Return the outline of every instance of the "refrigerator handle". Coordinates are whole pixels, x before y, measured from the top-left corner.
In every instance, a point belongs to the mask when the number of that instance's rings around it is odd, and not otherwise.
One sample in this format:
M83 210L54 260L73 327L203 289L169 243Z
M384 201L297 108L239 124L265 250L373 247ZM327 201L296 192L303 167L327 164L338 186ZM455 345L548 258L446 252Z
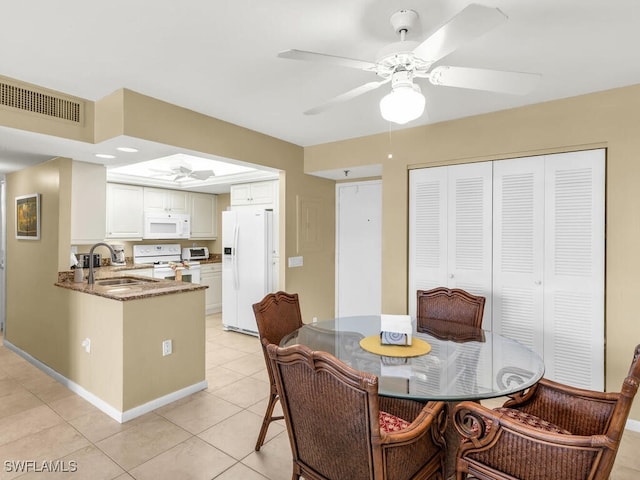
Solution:
M234 287L235 290L239 290L238 265L238 249L237 251L238 244L239 226L237 223L234 225L233 244L232 267L233 271Z

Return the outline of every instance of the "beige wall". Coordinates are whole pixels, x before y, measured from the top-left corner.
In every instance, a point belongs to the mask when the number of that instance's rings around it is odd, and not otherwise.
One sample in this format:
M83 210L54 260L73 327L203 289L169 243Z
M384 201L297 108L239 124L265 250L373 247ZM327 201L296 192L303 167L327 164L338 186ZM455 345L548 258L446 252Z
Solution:
M70 243L70 229L69 215L70 206L64 198L69 196L60 191L60 185L70 185L70 179L64 179L65 172L70 177L70 161L66 159L54 159L46 163L7 175L7 218L6 305L7 313L5 338L63 375L68 373L69 361L66 353L69 349L68 324L69 305L59 294L59 289L53 285L57 280L60 242ZM41 240L15 240L15 196L33 193L41 193ZM69 255L67 250L67 264Z
M405 313L407 309L407 265L408 171L412 168L498 159L599 147L607 147L606 243L606 389L613 391L619 390L630 364L634 346L640 342L640 326L635 301L640 284L640 251L637 247L640 235L640 168L640 85L453 121L341 142L320 145L305 149L305 171L310 172L383 162L383 311L389 313ZM640 421L640 402L636 401L631 417ZM393 159L387 159L387 152L393 152Z
M206 365L205 352L205 310L204 289L175 295L164 295L146 299L123 302L123 333L119 343L123 345L123 410L126 411L167 394L205 381L205 369ZM163 357L161 346L165 339L171 339L173 354ZM176 295L181 297L177 302Z

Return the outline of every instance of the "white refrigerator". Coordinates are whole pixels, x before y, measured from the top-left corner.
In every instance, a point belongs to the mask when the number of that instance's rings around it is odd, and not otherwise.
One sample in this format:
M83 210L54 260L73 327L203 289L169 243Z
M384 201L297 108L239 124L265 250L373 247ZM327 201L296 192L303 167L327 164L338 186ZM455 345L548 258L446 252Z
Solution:
M239 209L222 212L222 321L224 329L257 335L257 327L252 305L262 300L266 294L272 292L274 287L273 270L273 256L274 252L272 210Z

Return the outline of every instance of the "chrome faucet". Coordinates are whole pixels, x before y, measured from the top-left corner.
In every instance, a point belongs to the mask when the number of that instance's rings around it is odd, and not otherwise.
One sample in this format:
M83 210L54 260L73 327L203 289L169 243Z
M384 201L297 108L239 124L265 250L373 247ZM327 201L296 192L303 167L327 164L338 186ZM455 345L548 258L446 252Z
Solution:
M108 244L103 242L99 242L92 246L89 253L89 258L93 260L93 253L95 248L99 246L104 246L110 249L112 262L115 261L116 254L113 248ZM94 269L93 261L90 259L89 265L88 284L94 284L94 273L93 269Z

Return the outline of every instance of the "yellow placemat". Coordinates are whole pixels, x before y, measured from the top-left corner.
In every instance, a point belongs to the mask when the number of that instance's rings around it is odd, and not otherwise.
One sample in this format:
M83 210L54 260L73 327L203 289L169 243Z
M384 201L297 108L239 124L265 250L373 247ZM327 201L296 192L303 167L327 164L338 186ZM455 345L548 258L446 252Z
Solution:
M416 338L412 338L412 345L408 346L400 345L386 345L381 344L379 335L371 335L360 340L360 346L365 350L378 355L394 357L413 357L428 354L431 350L431 345L423 340Z

